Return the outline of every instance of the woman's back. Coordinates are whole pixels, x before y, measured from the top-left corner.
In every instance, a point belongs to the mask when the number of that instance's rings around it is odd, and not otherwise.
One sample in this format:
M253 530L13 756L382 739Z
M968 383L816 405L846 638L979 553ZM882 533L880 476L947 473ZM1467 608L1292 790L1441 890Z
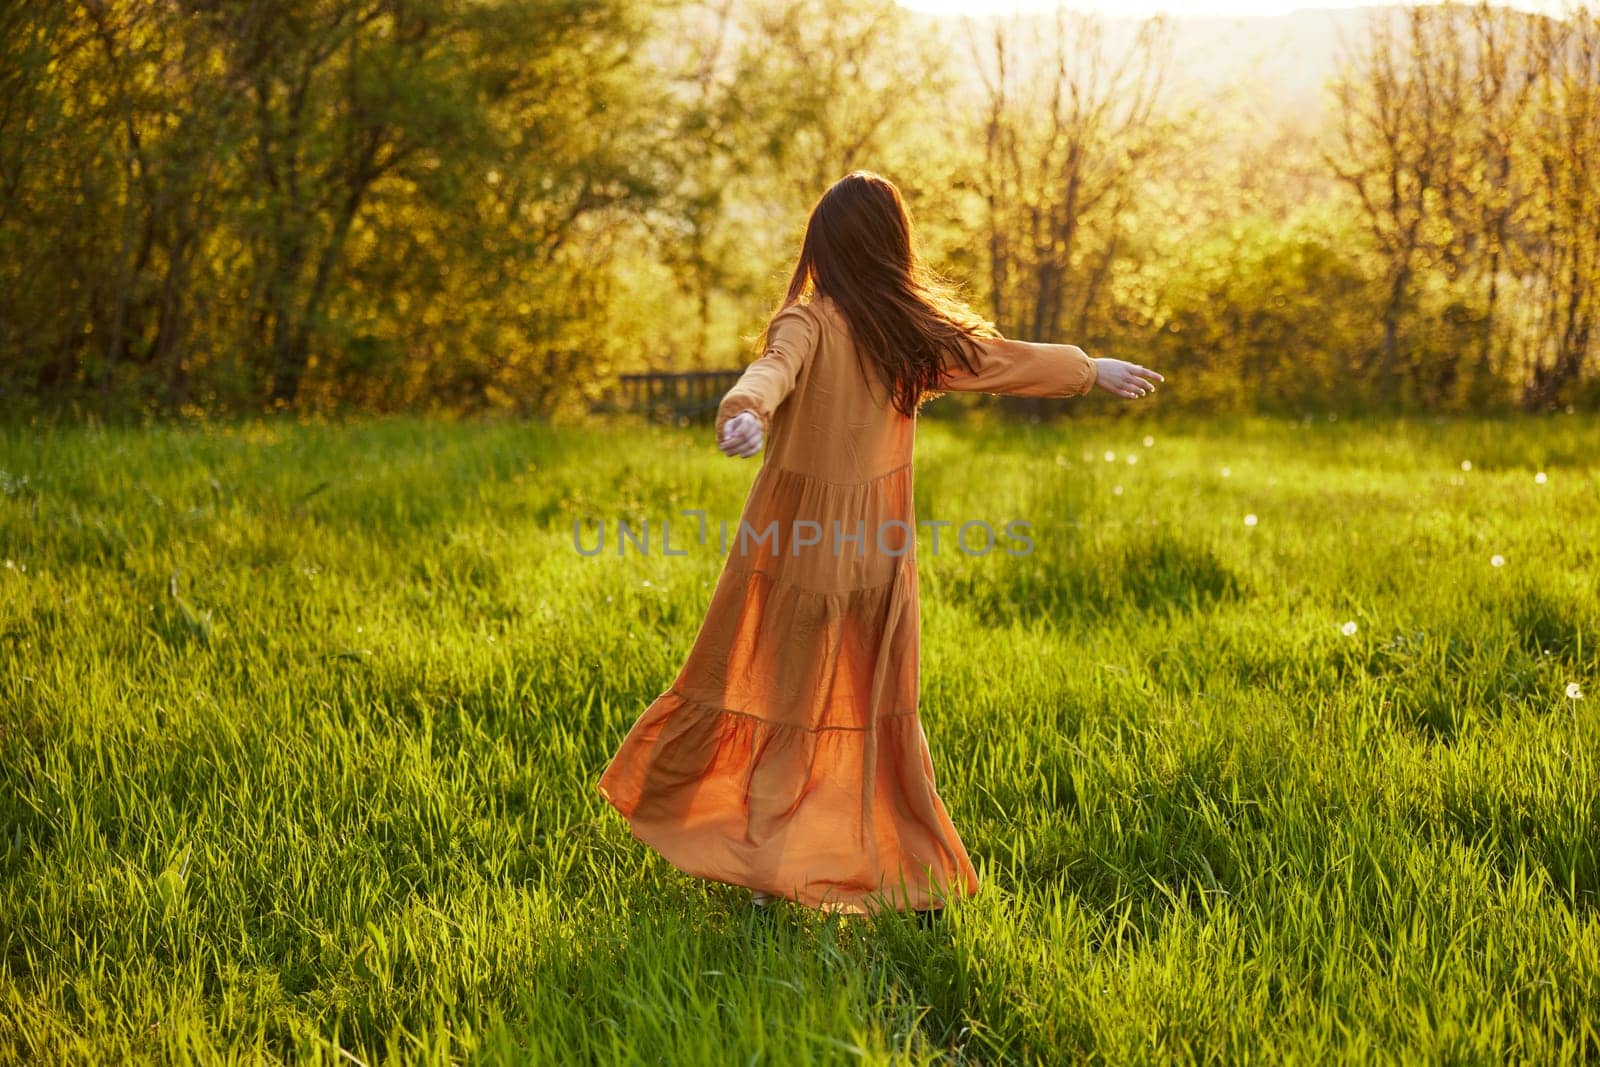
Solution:
M912 466L914 420L896 411L887 390L859 359L848 321L831 300L821 295L810 302L790 305L773 317L764 354L722 402L723 413L736 407L757 413L766 432L766 452L736 530L730 531L729 550L733 563L821 596L883 588L903 565L914 560Z
M860 484L880 477L911 462L914 421L894 409L887 389L857 351L849 323L837 305L823 294L808 302L794 304L776 314L768 334L768 350L796 368L793 390L769 418L766 464L836 484ZM737 392L730 394L733 405L742 402Z

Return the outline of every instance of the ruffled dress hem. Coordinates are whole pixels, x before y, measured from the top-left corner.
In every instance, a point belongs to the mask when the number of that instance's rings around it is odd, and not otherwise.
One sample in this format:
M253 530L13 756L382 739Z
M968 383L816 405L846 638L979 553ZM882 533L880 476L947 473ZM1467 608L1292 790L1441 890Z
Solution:
M826 912L868 916L882 910L924 910L978 891L977 875L934 788L926 740L915 710L880 715L873 726L807 728L709 704L669 688L640 717L596 785L600 795L626 819L632 835L688 875L768 893ZM877 775L863 774L863 760L877 765ZM840 773L840 764L855 764L855 773ZM861 797L862 782L872 783L870 796ZM860 811L859 819L842 817L845 811Z

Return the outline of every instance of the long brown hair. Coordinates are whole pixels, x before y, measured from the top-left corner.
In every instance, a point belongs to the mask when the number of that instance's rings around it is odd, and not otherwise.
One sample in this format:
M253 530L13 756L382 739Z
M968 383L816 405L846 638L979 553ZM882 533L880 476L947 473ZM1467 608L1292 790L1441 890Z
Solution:
M923 264L913 248L912 227L896 185L874 172L857 170L838 180L822 195L810 214L799 258L780 309L793 304L809 290L830 297L848 321L860 355L875 367L897 410L910 418L922 401L940 392L944 370L953 363L975 373L965 339L1001 336L993 325L965 307L949 284Z

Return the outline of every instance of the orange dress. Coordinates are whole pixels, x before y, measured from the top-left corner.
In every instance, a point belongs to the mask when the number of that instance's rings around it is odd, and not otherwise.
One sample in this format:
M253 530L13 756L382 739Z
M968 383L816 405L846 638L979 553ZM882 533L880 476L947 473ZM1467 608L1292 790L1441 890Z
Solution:
M937 792L929 748L918 715L919 616L912 469L915 420L896 411L875 371L858 357L848 324L832 301L821 297L787 306L773 318L766 348L719 404L717 430L738 412L753 411L766 431L765 453L737 526L727 524L727 558L697 637L675 681L639 717L602 773L597 789L628 821L633 835L689 874L760 890L824 910L864 914L886 907L921 910L978 889L977 873ZM949 368L945 389L1039 396L1075 396L1090 391L1096 366L1077 346L982 338L968 343L978 373Z

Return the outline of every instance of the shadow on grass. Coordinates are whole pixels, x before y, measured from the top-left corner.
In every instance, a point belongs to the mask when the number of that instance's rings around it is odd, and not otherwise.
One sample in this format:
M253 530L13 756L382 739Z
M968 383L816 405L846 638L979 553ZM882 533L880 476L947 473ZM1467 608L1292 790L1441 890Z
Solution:
M975 612L1002 625L1039 619L1102 619L1109 614L1128 611L1152 615L1191 614L1244 595L1244 581L1210 545L1191 543L1168 532L1144 533L1133 541L1108 546L1076 545L1029 557L965 561L969 565L944 569L941 596L970 605Z

